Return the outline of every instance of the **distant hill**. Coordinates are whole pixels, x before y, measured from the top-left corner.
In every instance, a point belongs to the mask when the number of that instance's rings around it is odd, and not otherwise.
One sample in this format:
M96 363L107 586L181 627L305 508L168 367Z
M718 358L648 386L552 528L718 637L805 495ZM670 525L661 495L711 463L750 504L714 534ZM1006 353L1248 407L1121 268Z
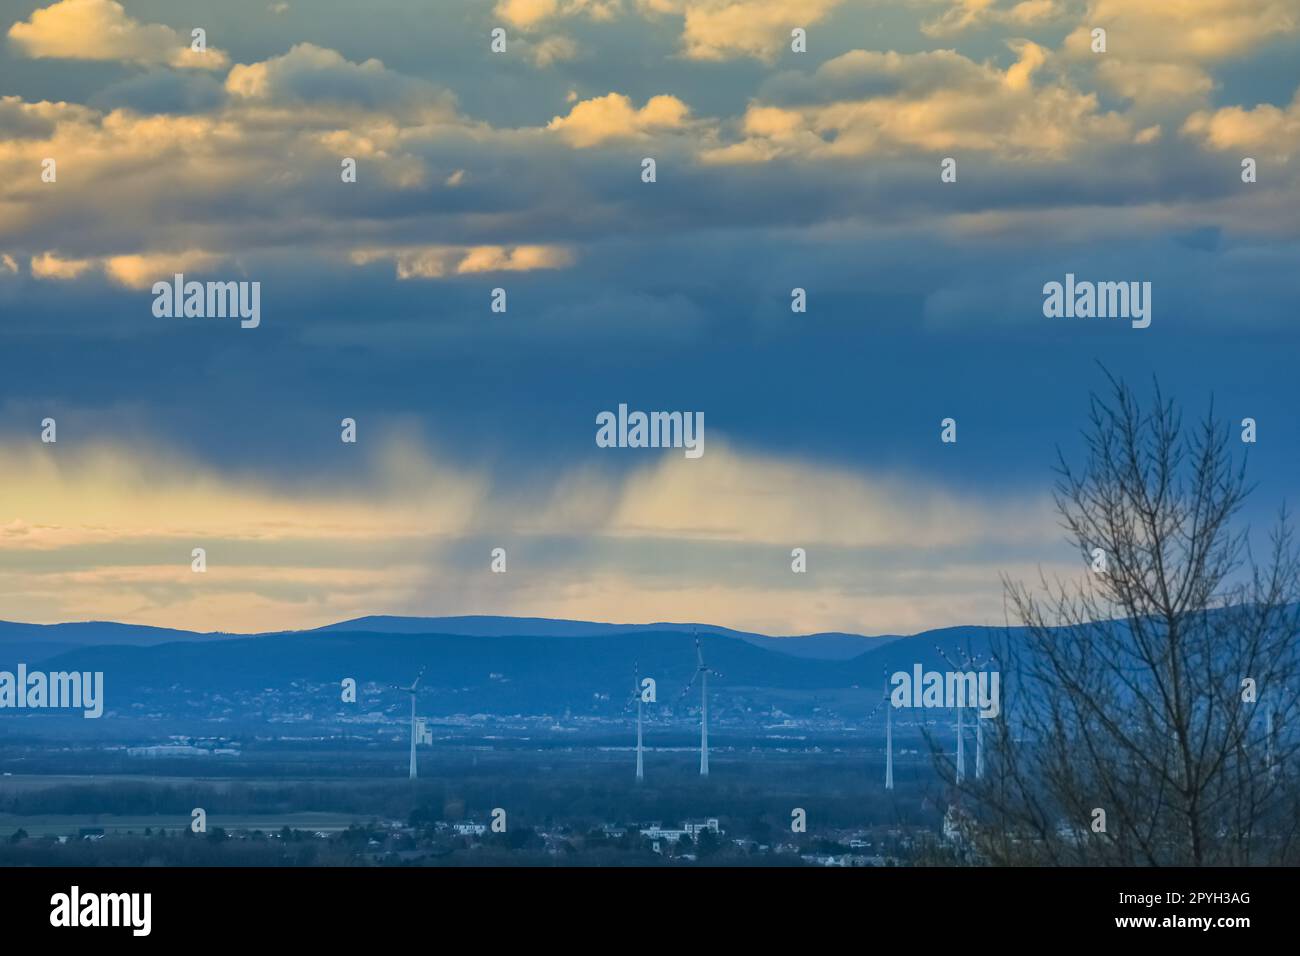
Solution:
M473 637L601 637L656 632L688 632L695 627L699 633L733 637L761 647L797 657L831 660L847 660L899 638L895 636L870 637L842 632L787 636L772 636L704 624L676 623L620 624L559 619L476 615L472 616L416 617L375 615L340 622L304 631L277 631L248 634L202 632L109 622L84 622L43 625L0 621L0 662L41 660L75 646L115 645L146 646L175 642L223 640L246 637L312 633L440 634Z
M45 625L0 621L0 665L8 665L20 661L33 664L78 646L103 645L151 646L170 642L208 640L225 636L218 634L206 634L174 629L106 622L80 622Z
M176 641L209 639L225 635L213 633L208 634L176 629L98 621L43 625L0 621L0 643L39 642L58 642L75 645L115 643L141 645L149 645Z
M906 637L873 638L840 633L774 637L709 625L662 623L631 625L547 619L482 616L426 618L376 616L309 630L246 635L202 633L99 622L58 625L0 624L0 668L11 669L19 660L49 671L103 671L107 709L119 714L152 715L169 720L219 720L228 730L274 720L320 725L346 714L337 694L342 678L352 677L365 692L357 711L398 711L404 706L389 686L407 684L423 668L419 712L430 716L459 714L584 715L608 720L624 714L636 671L657 681L659 715L684 717L698 701L681 696L696 667L693 631L700 635L708 665L721 675L710 681L710 697L720 717L728 712L760 724L776 715L860 719L876 707L886 688L888 674L920 664L926 669L948 670L944 655L956 662L987 655L990 629L975 627L946 628ZM113 734L132 725L108 721L80 731ZM24 722L27 730L50 725Z
M705 624L659 622L643 624L620 624L560 619L490 616L413 617L389 616L367 616L314 629L319 632L342 631L402 634L425 633L491 637L525 636L542 637L591 637L659 632L689 632L693 627L700 633L734 637L758 646L799 657L832 660L850 659L898 638L894 635L874 637L839 632L788 636L771 636Z
M278 712L339 712L337 688L345 676L371 688L384 707L395 704L387 686L407 683L423 668L420 712L427 714L530 714L575 712L609 716L622 712L632 687L634 668L657 681L661 707L683 710L693 704L679 700L695 669L694 641L688 625L589 625L598 632L574 636L556 632L585 622L546 622L529 625L507 619L473 619L478 635L325 629L143 645L105 644L74 647L41 662L45 670L103 671L113 699L166 712L213 713L213 701L256 700ZM808 714L826 704L845 714L872 709L885 691L886 673L922 664L927 669L948 669L938 646L953 660L962 661L968 649L977 656L987 652L986 628L951 628L879 643L850 635L819 635L803 638L765 638L761 643L722 629L700 627L706 661L721 675L709 683L719 712L729 706L760 714L772 710ZM818 639L859 642L870 649L845 660L798 656L772 649L786 642ZM526 627L548 631L543 634L496 633ZM245 704L229 712L232 719L251 715ZM395 619L394 627L411 627L409 620Z

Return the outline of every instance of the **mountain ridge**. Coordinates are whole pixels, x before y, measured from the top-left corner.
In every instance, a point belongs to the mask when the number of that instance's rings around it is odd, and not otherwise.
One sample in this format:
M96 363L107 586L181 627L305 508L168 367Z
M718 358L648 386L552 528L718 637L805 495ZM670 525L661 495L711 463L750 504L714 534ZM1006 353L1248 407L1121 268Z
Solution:
M367 615L313 628L249 632L199 631L106 621L93 621L40 624L0 621L0 657L33 656L40 659L73 647L110 645L147 646L184 641L214 641L299 634L356 633L453 635L472 637L591 637L696 630L700 633L732 637L791 656L825 660L847 660L902 637L898 635L866 635L847 632L823 632L789 635L771 635L701 623L652 622L648 623L617 623L568 619L498 615L423 616Z
M75 646L38 662L42 671L103 672L108 695L106 715L134 713L233 722L244 727L262 720L316 724L342 719L348 711L338 703L340 682L351 677L368 697L360 712L403 707L387 690L423 673L420 708L425 715L578 713L607 720L622 714L636 674L656 679L663 712L679 714L693 703L682 697L696 670L695 635L687 628L649 628L574 636L478 635L331 630L307 630L144 645L103 644ZM830 659L788 654L732 634L698 630L705 659L716 675L709 687L719 715L744 714L751 720L835 713L854 720L874 710L884 694L889 673L919 665L927 669L949 670L948 662L985 654L993 628L957 627L881 642L849 637L844 640L866 642L867 650L850 658ZM116 732L114 721L86 732ZM15 659L0 656L0 670L14 666Z

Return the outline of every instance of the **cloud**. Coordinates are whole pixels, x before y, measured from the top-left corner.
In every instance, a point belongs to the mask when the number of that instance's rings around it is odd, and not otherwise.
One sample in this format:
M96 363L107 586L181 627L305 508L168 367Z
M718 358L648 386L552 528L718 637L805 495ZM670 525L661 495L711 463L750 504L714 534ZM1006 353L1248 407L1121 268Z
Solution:
M1018 59L1005 70L972 61L953 51L910 54L852 51L822 65L807 86L813 89L875 88L882 92L854 98L835 98L814 94L812 102L781 105L750 103L741 125L741 141L705 151L705 160L718 163L761 162L779 158L804 160L929 152L979 151L1022 160L1066 160L1079 149L1131 141L1136 131L1124 116L1103 111L1095 94L1080 92L1059 79L1036 83L1036 75L1050 58L1046 49L1029 41L1012 42Z
M547 125L548 130L558 133L572 145L578 148L586 148L617 140L645 138L652 133L684 129L689 123L689 106L673 95L658 95L652 97L638 110L627 95L612 92L604 96L580 101L574 105L567 116L556 116Z
M1258 155L1276 156L1285 161L1300 152L1300 88L1290 103L1283 109L1268 103L1249 108L1233 106L1211 111L1198 111L1187 118L1182 130L1185 135L1201 140L1208 147L1215 150L1249 150Z
M219 537L224 540L275 541L332 538L412 537L462 532L480 494L472 474L434 464L420 447L406 440L376 438L379 447L366 466L367 494L352 498L345 490L326 486L283 488L251 478L220 473L183 457L148 447L83 444L66 456L20 447L5 448L5 458L13 464L12 478L0 492L0 515L8 516L7 531L0 531L0 548L15 546L45 550L145 540Z
M225 472L149 447L77 445L57 454L26 444L3 447L8 476L0 489L0 594L11 618L42 620L111 616L146 623L242 630L308 626L366 613L522 612L604 620L704 618L778 633L858 627L881 630L983 619L996 612L997 572L1021 564L1015 549L1058 536L1045 500L996 500L957 495L905 477L881 478L785 457L739 453L717 440L698 461L652 457L625 474L576 465L541 489L533 476L510 483L441 460L407 437L366 432L363 444L345 450L358 461L347 481L301 480L286 485ZM789 551L796 546L808 549L812 571L807 577L789 574ZM491 575L486 558L494 545L508 548L511 572ZM193 547L207 550L208 573L189 571Z
M1065 49L1077 57L1116 56L1129 60L1152 62L1212 62L1243 55L1270 41L1300 31L1300 7L1292 0L1177 0L1090 0L1083 22L1066 38ZM1099 26L1107 29L1107 54L1091 53L1091 30Z
M187 250L175 253L158 253L119 255L106 258L103 263L105 274L113 281L123 286L134 289L148 289L156 282L168 279L176 273L201 272L212 269L222 258L218 255L200 250Z
M576 43L568 37L556 35L542 38L535 41L521 41L526 54L538 66L543 68L556 63L574 59L578 54L578 49Z
M532 30L557 19L584 16L597 21L609 21L621 13L624 5L622 0L499 0L493 10L494 14L512 26L525 30Z
M351 261L358 266L381 260L395 261L397 279L401 280L443 278L455 275L495 272L527 271L564 268L574 262L572 250L558 246L534 245L475 247L439 246L356 250L351 253Z
M97 265L96 261L89 259L65 259L50 250L37 256L31 258L30 267L32 275L37 279L73 280Z
M199 250L189 250L175 253L163 253L159 252L76 259L64 258L51 250L32 258L30 264L33 278L53 280L73 280L92 270L102 271L105 276L117 284L132 289L148 289L159 279L168 279L176 273L209 269L221 260L220 256Z
M1106 57L1095 65L1098 82L1114 93L1141 106L1167 110L1203 102L1213 90L1214 80L1208 72L1199 66L1191 63L1162 62Z
M738 57L749 57L771 62L790 46L792 30L796 27L808 28L825 19L844 0L640 0L639 7L647 14L667 14L683 17L682 54L689 59L712 61L726 60Z
M141 114L162 113L184 114L189 113L202 113L219 109L227 99L222 79L209 73L183 72L160 68L132 75L119 82L105 86L89 99L89 105L102 109L127 109Z
M514 26L526 29L533 28L559 15L560 9L560 0L499 0L494 9L495 14Z
M1056 537L1045 500L1019 507L978 502L903 477L867 476L844 469L735 450L714 440L700 459L691 462L670 457L632 473L612 499L588 489L565 502L557 526L586 527L576 505L583 501L599 516L594 525L604 534L716 540L778 545L808 541L824 546L859 548L948 548L980 544L1051 540Z
M1065 7L1061 0L973 0L948 0L948 8L937 17L922 24L921 31L928 36L949 36L972 28L996 25L1019 29L1046 24L1061 18L1065 12Z
M372 58L359 63L349 61L336 51L307 43L294 45L286 54L251 64L238 64L231 68L225 82L226 89L231 96L251 104L272 104L277 106L330 105L381 111L389 116L413 113L445 117L454 116L455 100L450 94L422 81L388 70L380 60Z
M54 134L59 122L77 118L84 121L95 115L92 110L66 103L52 103L47 101L28 103L15 96L2 96L0 100L0 144L5 140L30 139L46 139Z
M365 606L398 606L418 592L430 551L440 539L463 532L482 494L482 483L471 471L435 465L417 445L372 436L378 450L364 461L361 491L307 482L295 488L222 472L150 448L83 444L56 457L25 447L5 448L4 458L14 467L0 497L0 600L22 597L22 615L42 619L122 618L147 622L175 621L202 628L204 620L232 628L295 627ZM200 576L190 571L190 553L197 546L207 550L208 572Z
M56 248L64 258L101 258L159 249L197 248L230 253L257 243L284 244L283 231L319 227L355 244L357 237L333 201L339 192L339 162L344 156L358 159L368 201L381 201L386 191L422 188L428 170L423 156L433 142L452 138L465 144L494 134L489 127L460 118L449 93L392 72L376 60L351 64L334 51L302 45L262 63L234 67L219 98L198 112L145 113L129 108L101 110L63 102L27 103L16 97L0 97L0 241L22 236L27 256ZM40 168L45 157L58 159L59 184L34 188L23 170ZM262 219L270 208L281 212L270 230ZM467 166L462 159L440 173L440 180ZM310 244L295 236L287 242L301 250ZM371 236L371 241L393 241L396 237ZM316 229L312 245L324 237Z
M723 228L759 245L774 231L832 230L870 220L885 230L903 222L927 235L953 235L954 220L993 222L1013 212L1022 228L1056 227L1057 215L1099 207L1117 224L1157 221L1148 211L1173 203L1167 222L1195 220L1250 230L1276 223L1295 204L1274 200L1263 219L1241 202L1216 204L1218 181L1193 151L1170 166L1161 131L1181 129L1184 116L1110 110L1074 81L1097 77L1037 43L1019 42L1010 61L977 61L949 49L918 53L852 51L813 68L768 75L740 116L697 118L685 98L667 91L644 100L618 92L568 102L559 116L542 107L501 128L462 113L446 89L396 72L375 58L353 63L334 50L303 43L263 61L233 67L228 78L192 77L218 86L219 100L177 113L0 98L0 247L23 263L47 253L59 260L91 262L78 277L138 286L155 263L135 260L196 250L239 268L256 260L261 276L292 285L313 269L384 261L390 268L343 273L369 296L390 294L391 277L410 279L563 268L577 261L619 278L577 305L548 302L568 335L611 328L593 301L643 314L646 329L667 298L638 278L626 222L635 217L644 243L670 239L678 247ZM667 192L626 189L629 145L672 164L675 188ZM1122 74L1112 85L1134 91L1168 89L1183 81L1179 65L1158 65L1149 76L1127 74L1127 61L1106 60ZM698 335L724 307L697 288L683 294L682 338ZM960 158L964 184L943 194L927 187L939 156ZM311 333L335 341L348 327L331 308L320 308ZM44 157L58 157L59 184L44 186L34 174ZM33 293L48 301L78 292L33 282ZM341 157L357 159L358 183L340 182ZM404 313L394 313L386 341L400 342ZM76 268L48 261L43 276ZM1083 228L1098 230L1100 219L1078 215ZM760 261L779 262L782 254L768 249ZM701 255L720 254L706 241Z
M680 52L684 58L703 61L721 61L744 57L770 62L789 48L794 27L808 28L822 21L845 0L498 0L493 13L511 26L526 32L552 28L557 22L581 18L605 23L632 13L654 20L666 17L681 18ZM569 39L554 34L547 41L569 55ZM543 57L540 52L532 54L540 66L570 55ZM1025 6L1035 6L1050 0L1033 0Z
M60 0L51 6L35 10L29 20L15 22L7 33L13 45L27 57L115 61L154 66L167 66L179 69L219 70L227 67L229 59L222 50L209 46L204 53L192 50L190 38L165 25L140 23L127 15L122 5L114 0Z
M1090 0L1079 25L1064 38L1060 57L1090 72L1097 87L1115 94L1132 103L1131 113L1137 122L1178 126L1192 109L1206 105L1217 82L1209 67L1247 55L1259 47L1300 32L1300 8L1288 0L1188 0L1174 4L1153 0ZM1107 48L1103 54L1092 52L1092 31L1099 27L1106 29Z

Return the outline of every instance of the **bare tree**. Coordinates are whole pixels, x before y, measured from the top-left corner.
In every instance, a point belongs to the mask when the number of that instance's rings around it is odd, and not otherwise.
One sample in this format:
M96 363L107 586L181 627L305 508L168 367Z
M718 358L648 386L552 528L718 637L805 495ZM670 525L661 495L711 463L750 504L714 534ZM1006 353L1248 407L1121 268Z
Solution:
M1185 429L1180 411L1155 388L1153 403L1144 409L1130 388L1112 378L1108 397L1093 396L1082 471L1071 466L1058 451L1055 503L1062 524L1085 564L1077 579L1042 578L1035 590L1004 578L1009 612L1017 623L994 641L994 666L1002 672L1003 712L985 728L987 755L984 779L951 780L972 813L971 834L981 855L990 862L1140 865L1236 865L1299 862L1300 782L1296 764L1300 666L1300 562L1284 507L1261 561L1252 553L1248 529L1234 526L1246 497L1245 456L1234 463L1235 434L1210 411L1200 423Z

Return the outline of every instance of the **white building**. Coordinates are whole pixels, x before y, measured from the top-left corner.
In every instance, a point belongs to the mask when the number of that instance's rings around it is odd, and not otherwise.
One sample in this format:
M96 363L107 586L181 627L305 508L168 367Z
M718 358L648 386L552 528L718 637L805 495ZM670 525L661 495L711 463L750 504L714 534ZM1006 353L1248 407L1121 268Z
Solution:
M682 837L686 831L682 829L665 829L657 824L640 830L641 835L655 842L662 841L667 841L673 843L677 843Z
M129 757L139 757L154 758L172 756L204 756L209 755L210 751L204 748L185 745L156 745L152 746L132 747L126 749Z
M709 831L716 835L720 835L724 833L720 828L718 818L709 818L702 821L685 821L679 829L665 829L657 822L639 830L640 834L653 841L664 840L673 843L678 843L685 835L696 841L702 832Z
M717 818L709 818L706 820L693 822L689 821L683 823L683 830L693 838L697 839L703 831L708 830L717 835L722 833L719 826L719 822Z

